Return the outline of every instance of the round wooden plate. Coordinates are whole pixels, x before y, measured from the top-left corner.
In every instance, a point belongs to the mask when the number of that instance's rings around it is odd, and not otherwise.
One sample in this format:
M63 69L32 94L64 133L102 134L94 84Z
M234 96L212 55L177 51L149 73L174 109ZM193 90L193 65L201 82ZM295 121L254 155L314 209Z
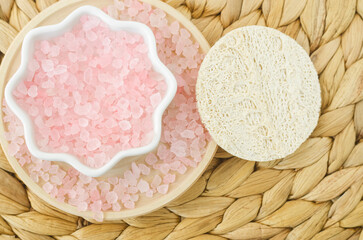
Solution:
M92 5L101 8L113 4L113 0L64 0L55 4L43 11L31 20L21 31L12 43L5 56L2 62L0 70L0 100L2 104L5 85L18 68L20 63L20 54L22 42L27 32L32 29L39 26L55 24L61 21L70 13L77 8L83 5ZM142 215L153 211L162 207L176 198L186 191L200 176L204 171L210 162L216 152L217 146L212 140L207 146L206 152L202 160L196 168L189 169L186 174L179 176L176 182L170 185L169 192L165 195L158 195L151 198L141 197L135 209L123 210L116 212L104 212L104 220L115 220ZM7 154L8 143L4 136L5 126L3 120L3 114L1 111L0 132L0 141L8 160L21 180L35 193L45 201L55 207L69 213L89 219L93 218L93 213L89 211L83 212L78 211L76 207L58 201L51 197L36 183L32 180L26 172L19 164L17 159ZM207 41L198 29L178 11L166 4L157 0L140 0L165 11L170 20L178 20L192 35L195 41L199 42L202 51L206 53L210 47Z

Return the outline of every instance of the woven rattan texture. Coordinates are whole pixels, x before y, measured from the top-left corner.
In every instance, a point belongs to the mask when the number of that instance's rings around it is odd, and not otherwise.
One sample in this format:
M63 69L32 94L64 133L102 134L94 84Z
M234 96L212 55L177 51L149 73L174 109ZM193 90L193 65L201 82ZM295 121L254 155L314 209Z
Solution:
M277 161L262 163L248 162L234 157L220 149L206 173L188 192L165 208L148 215L113 223L96 224L55 210L29 191L16 177L4 156L0 156L0 239L60 239L64 240L87 239L153 239L191 239L195 240L244 239L350 239L363 240L363 93L363 0L179 0L166 1L180 11L200 29L209 42L213 44L224 34L238 27L249 25L263 25L276 28L297 40L309 54L319 74L322 92L322 113L317 127L310 138L291 156ZM1 58L20 29L37 14L57 0L0 0L0 44Z

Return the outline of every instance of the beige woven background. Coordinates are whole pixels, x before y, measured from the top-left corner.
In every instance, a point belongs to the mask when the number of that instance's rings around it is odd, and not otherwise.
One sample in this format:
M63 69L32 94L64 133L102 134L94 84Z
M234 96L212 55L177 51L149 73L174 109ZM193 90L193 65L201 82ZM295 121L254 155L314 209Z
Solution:
M322 111L318 126L310 138L295 154L284 159L266 163L248 162L234 157L220 149L206 173L188 192L165 208L143 217L128 219L115 223L93 224L83 219L57 211L29 192L15 176L4 155L0 157L0 213L0 239L13 239L17 238L34 240L51 239L69 240L82 239L132 239L192 239L196 240L243 239L338 239L363 240L363 94L363 0L176 0L166 1L188 17L202 32L211 45L225 33L238 27L257 24L276 28L297 40L310 55L320 76L323 102ZM1 59L18 31L39 12L57 0L0 0L0 43Z

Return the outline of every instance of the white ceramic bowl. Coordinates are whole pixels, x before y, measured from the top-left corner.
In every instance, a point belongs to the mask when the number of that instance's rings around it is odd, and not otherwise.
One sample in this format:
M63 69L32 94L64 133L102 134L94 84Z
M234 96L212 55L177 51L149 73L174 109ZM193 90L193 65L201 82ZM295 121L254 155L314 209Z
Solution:
M127 157L132 157L146 154L156 148L160 141L161 133L162 116L165 110L174 97L177 89L177 83L175 78L169 70L160 60L157 54L156 43L154 35L150 28L144 24L131 21L119 21L112 18L98 8L90 6L82 6L74 11L58 24L35 28L28 33L24 39L21 51L21 63L19 68L9 81L5 89L5 98L7 103L10 108L21 121L24 127L25 142L31 154L39 159L52 161L65 162L84 174L93 177L97 177L103 175L111 169L121 160ZM29 116L16 102L12 93L20 82L24 80L27 72L27 66L29 61L33 55L35 42L40 40L53 38L59 36L72 29L73 26L78 23L81 16L88 15L97 17L107 24L111 30L117 31L122 30L142 35L149 48L148 55L155 71L163 75L168 87L164 97L153 113L154 136L150 144L142 147L134 148L119 152L106 164L99 168L92 168L85 165L76 157L67 153L54 153L44 152L39 149L36 143L34 134L33 123Z

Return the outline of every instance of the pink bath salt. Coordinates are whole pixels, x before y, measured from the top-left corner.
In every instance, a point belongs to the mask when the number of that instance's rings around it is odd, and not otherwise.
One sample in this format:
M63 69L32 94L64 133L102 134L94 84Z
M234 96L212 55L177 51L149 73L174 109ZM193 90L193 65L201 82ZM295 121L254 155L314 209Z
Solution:
M43 59L42 61L41 59L41 67L44 72L48 72L53 71L54 67L54 64L52 60L47 59Z
M176 35L179 33L179 22L175 21L174 22L170 24L170 30L171 34Z
M29 87L28 92L28 96L32 97L33 98L37 96L38 94L38 87L35 85L33 85Z
M43 185L43 189L46 193L50 193L52 191L53 187L53 185L51 183L47 182Z
M43 173L41 176L41 177L44 181L48 181L50 178L48 173Z
M112 204L106 203L104 203L101 208L102 212L106 211L112 208Z
M137 182L137 179L129 169L128 171L124 172L124 177L128 183L128 184L132 186L136 186Z
M135 203L134 202L129 200L130 201L126 201L124 204L125 208L130 209L134 209L135 207Z
M87 184L91 182L92 181L92 177L86 176L88 175L80 174L79 173L79 177L80 181L84 184Z
M151 183L151 187L156 188L161 184L162 180L162 179L159 175L155 175Z
M131 186L127 188L127 192L130 194L135 194L140 190L135 186Z
M137 185L138 190L139 188L140 193L144 193L148 191L149 189L149 183L142 179L141 179Z
M94 211L93 218L98 222L103 222L104 217L104 213L99 211L95 212Z
M153 137L153 129L152 116L155 109L161 101L166 90L166 84L162 76L154 71L148 55L148 46L141 35L124 31L113 31L97 17L86 16L69 31L60 36L49 40L36 42L35 47L34 58L30 62L26 78L27 84L21 83L14 94L22 107L34 118L37 143L47 152L65 152L76 156L85 164L91 167L100 167L107 163L117 152L134 147L139 147L149 144ZM135 15L144 8L142 4L137 8L129 8L136 10ZM100 150L106 154L103 158L96 157ZM124 99L125 104L119 104L119 99ZM44 145L44 139L51 139ZM158 18L163 15L159 13Z
M134 161L131 165L133 175L134 175L136 179L139 179L141 172L141 171L135 162Z
M78 121L79 126L82 127L87 127L89 122L89 120L85 118L79 118Z
M185 174L186 170L187 172L187 168L184 164L180 164L182 165L177 169L177 172L181 174Z
M91 211L96 212L97 212L101 211L102 205L102 201L100 200L96 200L98 201L93 202L90 206Z
M85 211L88 209L88 204L85 202L79 202L79 203L77 207L78 211L82 211L80 212Z
M106 193L110 191L111 187L110 183L102 181L102 182L99 183L98 186L101 191L101 193Z
M172 143L170 150L173 153L178 157L185 157L186 155L187 146L186 142L182 140L177 140L179 141L173 142Z
M130 122L126 120L123 120L119 122L119 125L122 131L123 129L124 131L127 130L131 129L132 126L131 126Z
M151 189L149 189L145 194L146 197L151 198L153 197L154 191Z
M157 191L162 194L166 194L168 190L169 186L169 184L163 184L157 187Z
M158 93L154 94L150 97L150 101L152 106L155 107L161 102L162 98L160 94L161 93Z
M194 132L190 130L187 129L185 130L182 132L181 131L181 136L184 138L193 139L195 136Z
M101 146L101 142L96 138L93 138L92 140L91 138L87 144L87 150L92 151L93 151L97 149Z
M170 165L166 163L162 164L161 163L160 170L165 176L169 171L170 169Z
M171 173L167 174L163 177L163 183L165 184L169 184L175 182L176 175L174 174L169 174Z
M146 161L147 164L152 165L153 165L158 161L157 158L154 153L149 153L146 157L145 161Z
M91 201L95 202L96 201L100 199L100 194L98 190L96 189L92 190L91 189L90 196Z
M10 143L8 146L8 152L10 156L15 156L16 153L20 150L20 146L18 144L14 143Z
M117 212L121 210L121 205L117 202L115 203L113 203L112 206L112 211Z
M148 175L150 174L150 168L148 167L144 164L138 164L138 166L142 174L147 176Z
M116 193L112 191L110 193L109 191L106 195L106 201L110 204L116 203L118 199L118 197Z
M113 185L117 185L119 181L119 178L115 176L116 177L112 177L108 178L108 182Z

